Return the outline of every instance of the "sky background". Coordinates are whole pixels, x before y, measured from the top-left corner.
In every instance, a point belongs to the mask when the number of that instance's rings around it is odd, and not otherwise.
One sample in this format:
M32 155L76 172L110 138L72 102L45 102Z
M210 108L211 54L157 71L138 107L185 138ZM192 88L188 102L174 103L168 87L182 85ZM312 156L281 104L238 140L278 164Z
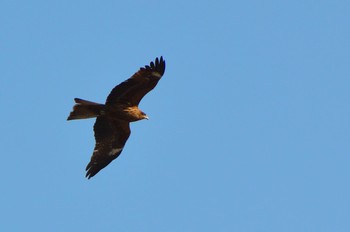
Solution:
M131 231L171 231L308 232L350 232L350 147L349 143L350 133L350 69L350 2L345 0L291 0L199 1L187 0L165 1L43 1L2 0L0 4L0 100L1 107L0 231ZM85 177L85 169L94 148L93 126L94 120L66 121L75 97L103 103L112 88L129 77L140 68L162 54L167 63L165 75L154 90L142 100L140 107L151 119L132 124L132 133L121 156L89 181Z

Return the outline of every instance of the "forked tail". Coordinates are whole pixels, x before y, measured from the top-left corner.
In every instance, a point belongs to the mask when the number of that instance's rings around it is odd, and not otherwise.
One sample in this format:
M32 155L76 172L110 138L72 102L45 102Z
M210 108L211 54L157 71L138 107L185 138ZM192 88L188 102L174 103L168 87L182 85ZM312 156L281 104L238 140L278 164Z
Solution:
M67 120L82 119L93 118L99 116L104 107L104 105L77 98L76 98L73 100L77 103L73 106L73 109L69 116L68 116Z

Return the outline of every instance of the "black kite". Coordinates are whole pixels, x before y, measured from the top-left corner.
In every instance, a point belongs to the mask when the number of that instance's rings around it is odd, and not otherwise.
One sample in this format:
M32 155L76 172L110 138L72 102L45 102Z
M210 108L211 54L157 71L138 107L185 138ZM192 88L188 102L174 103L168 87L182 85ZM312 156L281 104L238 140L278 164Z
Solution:
M92 118L96 117L96 121L94 125L94 131L96 144L90 161L86 168L86 177L89 179L95 175L120 155L130 134L130 122L132 122L144 119L148 119L147 115L138 108L139 103L144 96L155 87L163 75L165 70L165 62L161 56L160 59L156 58L155 62L151 62L149 66L147 65L142 68L131 77L113 88L106 100L105 104L101 104L84 100L77 98L74 99L76 103L67 120Z

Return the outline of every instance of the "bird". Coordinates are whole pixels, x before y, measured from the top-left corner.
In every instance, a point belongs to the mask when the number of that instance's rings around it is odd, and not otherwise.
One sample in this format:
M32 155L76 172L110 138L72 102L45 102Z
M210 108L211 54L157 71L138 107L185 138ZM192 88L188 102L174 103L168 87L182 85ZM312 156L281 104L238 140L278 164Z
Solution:
M94 176L120 155L131 133L130 127L130 123L148 118L147 114L140 110L138 106L143 97L155 87L164 74L166 65L165 61L162 56L142 67L128 79L113 88L107 98L104 104L89 101L78 98L74 98L75 104L67 119L68 120L86 119L91 118L96 118L93 128L94 129L95 145L91 159L86 168L86 177L89 179Z

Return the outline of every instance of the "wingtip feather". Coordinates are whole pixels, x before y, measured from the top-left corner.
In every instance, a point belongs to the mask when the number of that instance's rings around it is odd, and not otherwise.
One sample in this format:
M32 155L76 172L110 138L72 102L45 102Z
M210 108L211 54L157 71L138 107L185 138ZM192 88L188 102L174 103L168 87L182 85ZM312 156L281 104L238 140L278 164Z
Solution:
M163 56L160 56L160 58L156 57L155 61L151 61L150 64L151 65L145 65L145 67L143 68L140 69L142 70L148 70L155 71L161 75L162 76L164 74L165 70L165 59L164 61Z

